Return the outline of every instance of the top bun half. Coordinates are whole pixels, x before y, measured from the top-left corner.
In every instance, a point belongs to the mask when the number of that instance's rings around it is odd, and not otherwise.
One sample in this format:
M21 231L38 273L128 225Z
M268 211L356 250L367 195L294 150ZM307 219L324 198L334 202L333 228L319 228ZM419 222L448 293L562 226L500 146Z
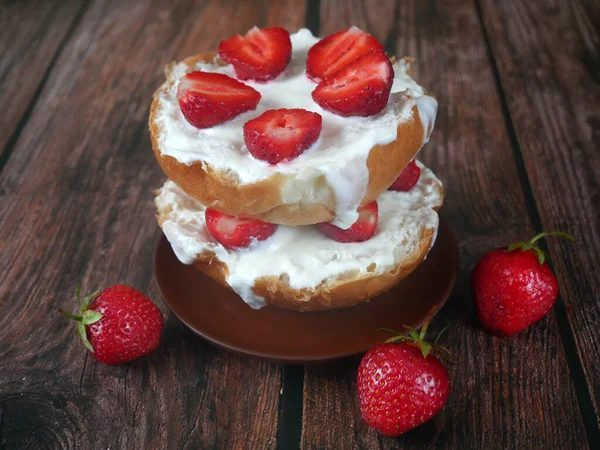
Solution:
M306 53L316 40L307 29L291 35L293 48L292 61L283 74L268 83L245 82L262 93L262 99L256 109L242 114L229 122L204 130L196 129L186 121L179 109L176 94L179 81L185 74L196 70L215 71L234 76L233 68L220 60L214 52L191 57L166 67L166 82L154 93L149 122L153 151L164 173L187 194L208 206L231 215L287 225L306 225L336 220L351 223L357 207L377 199L394 181L427 141L432 130L438 103L410 78L410 62L407 58L396 61L394 83L387 107L379 115L368 117L341 117L320 108L310 97L310 90L316 86L304 73ZM251 156L243 142L242 128L244 123L270 109L303 107L323 115L323 128L320 139L298 158L272 166Z

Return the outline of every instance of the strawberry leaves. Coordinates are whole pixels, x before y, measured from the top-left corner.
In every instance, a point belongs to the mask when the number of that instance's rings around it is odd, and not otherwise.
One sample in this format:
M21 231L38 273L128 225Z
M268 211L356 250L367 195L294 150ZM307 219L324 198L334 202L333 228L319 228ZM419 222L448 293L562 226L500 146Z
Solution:
M425 359L431 354L433 354L443 360L447 363L451 364L450 358L452 353L445 347L438 344L439 339L448 327L444 327L438 334L432 343L425 340L426 335L429 322L426 322L421 328L420 332L413 328L407 327L408 331L408 335L403 334L387 328L381 328L377 331L383 331L395 334L384 342L387 343L403 343L415 345L420 348L422 354Z
M57 310L63 315L77 322L76 329L76 333L81 339L85 347L92 352L94 352L93 346L92 346L87 337L86 329L85 327L99 321L104 316L100 312L88 309L89 305L99 293L100 289L82 299L81 296L81 285L79 285L76 292L77 299L79 306L79 315L72 314L62 309Z
M533 237L530 241L526 242L517 242L512 244L508 246L507 251L512 252L520 248L522 252L530 250L536 252L538 259L540 265L543 265L549 256L540 248L536 244L537 241L545 237L552 236L561 237L566 238L572 242L576 242L576 238L566 233L558 231L554 231L550 232L544 232L540 233Z

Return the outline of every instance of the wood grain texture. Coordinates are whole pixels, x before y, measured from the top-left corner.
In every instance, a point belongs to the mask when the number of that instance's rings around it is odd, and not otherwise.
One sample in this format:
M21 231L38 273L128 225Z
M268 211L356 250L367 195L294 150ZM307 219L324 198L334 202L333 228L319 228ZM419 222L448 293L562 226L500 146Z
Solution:
M0 448L83 449L295 448L300 427L302 448L435 448L587 448L586 432L570 373L564 347L560 310L522 334L506 340L488 335L475 322L468 278L475 261L484 251L533 234L535 228L561 228L579 235L577 244L549 243L564 301L572 311L565 320L575 335L589 389L598 409L599 380L596 368L598 308L598 216L591 207L598 201L598 75L599 7L591 0L528 2L475 2L433 0L317 1L120 0L87 2L26 0L0 3L0 104L3 108L0 131L0 154L8 141L12 151L0 180ZM152 276L154 247L159 236L151 194L164 178L152 155L146 124L151 93L162 81L164 63L215 48L221 39L254 26L281 25L292 31L319 18L322 36L356 24L380 38L390 54L417 56L416 76L441 102L436 129L420 158L446 182L448 193L443 212L451 221L461 243L461 275L451 301L433 323L432 333L451 323L444 341L454 352L452 395L445 409L434 420L396 440L380 436L361 421L354 382L358 360L332 366L286 369L224 353L187 332L163 306ZM159 304L167 320L160 348L148 357L121 367L102 366L85 354L66 321L55 312L58 307L73 308L75 288L81 281L88 290L122 281L144 291ZM304 378L304 409L300 396Z
M600 216L598 212L600 193L600 3L579 1L565 2L556 1L523 3L516 1L502 2L482 1L482 15L486 27L518 141L544 230L561 230L576 235L578 242L573 244L559 240L549 240L548 245L571 326L574 335L596 411L600 414L600 376L597 356L600 351L600 337L596 331L600 322L600 278L595 268L600 267Z
M390 6L368 2L364 9L347 7L345 3L322 2L321 33L326 35L355 23L363 26L373 24L368 30L380 38L396 42L396 54L417 57L416 78L438 98L440 105L435 131L420 157L446 184L448 191L442 213L451 220L459 238L461 259L460 276L453 297L434 322L432 331L450 323L444 342L454 353L455 366L451 367L452 391L446 409L430 422L398 439L386 438L367 428L360 418L355 383L357 362L334 368L308 368L305 375L305 399L302 447L306 449L331 448L461 448L587 448L586 437L555 316L553 312L537 325L510 339L494 337L483 331L475 320L469 286L470 272L479 256L489 249L507 244L534 231L528 215L494 78L475 4L461 1L398 1L394 6L396 25L390 23Z
M147 129L147 115L152 92L163 81L162 67L169 61L215 48L220 40L254 26L281 23L295 30L304 22L304 14L295 15L296 7L291 1L271 7L269 2L167 1L142 2L118 0L93 2L58 58L0 178L0 428L0 449L27 448L69 449L268 448L276 447L282 368L222 352L190 335L165 309L153 279L153 252L160 232L154 217L153 190L161 185L164 177L153 157ZM75 287L82 281L86 290L119 282L129 284L146 293L158 303L167 318L160 348L148 357L120 367L103 366L87 355L75 338L72 327L55 311L59 307L73 309Z
M0 1L0 104L3 108L0 118L0 156L2 153L14 134L18 132L18 125L25 115L29 105L34 101L39 86L75 22L79 19L79 14L85 6L85 0L33 0L29 1ZM0 157L0 169L4 158Z

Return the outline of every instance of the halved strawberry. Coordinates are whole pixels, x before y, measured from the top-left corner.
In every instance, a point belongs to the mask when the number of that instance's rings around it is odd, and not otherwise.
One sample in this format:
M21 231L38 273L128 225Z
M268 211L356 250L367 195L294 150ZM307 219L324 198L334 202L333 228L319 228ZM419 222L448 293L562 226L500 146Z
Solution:
M313 100L323 108L343 116L368 116L376 114L383 110L387 104L392 86L394 73L392 65L383 52L372 52L357 59L335 74L322 81L312 93Z
M205 212L205 219L207 227L212 236L226 248L231 250L248 247L254 240L262 241L273 235L277 228L277 225L256 220L239 218L223 213L211 208L207 208Z
M416 164L416 160L413 159L406 167L399 176L394 182L388 189L394 191L401 191L406 192L411 190L417 183L419 179L421 170Z
M310 48L307 57L307 75L313 80L318 82L334 74L356 59L372 51L384 53L384 48L374 37L363 31L355 26L351 28L331 35L323 39Z
M245 142L250 153L256 158L274 164L297 157L312 145L319 137L322 126L322 118L319 114L302 109L280 109L276 110L269 110L258 117L245 123L243 132Z
M230 120L244 112L255 109L261 98L261 94L254 89L224 74L197 71L185 75L181 80L178 86L177 97L182 113L189 123L198 128L208 128Z
M274 78L285 69L291 58L291 43L289 33L281 27L261 28L253 27L245 36L237 35L220 43L218 49L219 57L234 66L237 77L244 80L250 79L260 81L266 81Z
M368 240L374 235L378 219L378 205L376 201L373 202L359 208L359 219L348 229L344 230L330 223L323 223L317 224L321 232L328 237L336 241L345 243L352 242L362 242Z

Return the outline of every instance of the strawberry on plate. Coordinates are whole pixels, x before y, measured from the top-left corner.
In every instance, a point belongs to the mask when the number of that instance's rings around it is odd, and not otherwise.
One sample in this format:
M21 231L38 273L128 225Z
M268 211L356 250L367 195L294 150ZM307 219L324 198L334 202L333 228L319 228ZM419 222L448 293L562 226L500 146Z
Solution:
M450 380L447 370L435 354L445 359L443 352L450 353L445 348L438 345L437 338L433 344L424 341L427 325L424 325L420 333L411 329L408 336L398 334L382 344L376 345L365 354L359 366L357 378L357 384L361 414L366 423L387 436L398 436L428 421L442 409L448 398L450 390Z
M125 285L116 285L81 299L80 298L80 288L77 289L77 297L80 308L79 315L74 315L60 309L60 313L78 322L76 331L86 347L92 352L92 356L101 363L112 365L120 364L136 359L149 353L156 349L159 343L163 325L163 319L160 311L151 300L135 289Z
M255 109L261 98L261 94L251 87L224 74L196 71L188 74L183 77L178 85L177 98L182 112L187 121L196 128L208 128L228 121L247 111Z
M247 122L244 126L243 131L244 139L250 153L256 158L274 164L297 157L311 146L319 137L322 126L322 118L319 114L302 109L279 109L277 110L269 110L258 117Z
M345 243L354 242L362 242L368 240L374 235L378 220L378 203L374 201L358 209L359 217L357 221L349 228L345 230L336 226L331 223L321 223L317 224L321 232L328 237L336 241Z
M370 116L378 113L384 109L388 101L393 81L394 71L391 63L384 53L378 52L371 52L357 59L345 66L342 70L320 82L312 93L313 100L324 109L343 116Z
M218 49L219 58L233 65L238 78L245 80L267 81L273 79L285 69L291 59L291 43L289 33L281 27L261 28L253 27L244 37L238 34L220 43Z
M394 182L387 190L407 192L411 190L417 183L419 179L421 170L417 165L415 160L413 159L405 168Z
M331 35L317 42L309 51L307 57L306 69L308 77L317 82L318 82L338 72L356 59L370 52L374 51L384 53L384 47L372 36L353 25L351 28Z
M480 258L472 272L472 288L478 317L483 326L493 333L508 336L522 331L543 318L555 303L558 295L558 284L554 275L546 263L546 255L535 243L540 239L547 236L560 236L575 242L574 237L561 232L545 232L537 235L528 242L519 242L511 245L507 248L498 248L487 253Z
M276 232L277 225L256 220L239 218L223 213L211 208L207 208L205 212L205 219L207 227L212 236L226 248L232 250L248 247L254 240L262 241L268 238Z

